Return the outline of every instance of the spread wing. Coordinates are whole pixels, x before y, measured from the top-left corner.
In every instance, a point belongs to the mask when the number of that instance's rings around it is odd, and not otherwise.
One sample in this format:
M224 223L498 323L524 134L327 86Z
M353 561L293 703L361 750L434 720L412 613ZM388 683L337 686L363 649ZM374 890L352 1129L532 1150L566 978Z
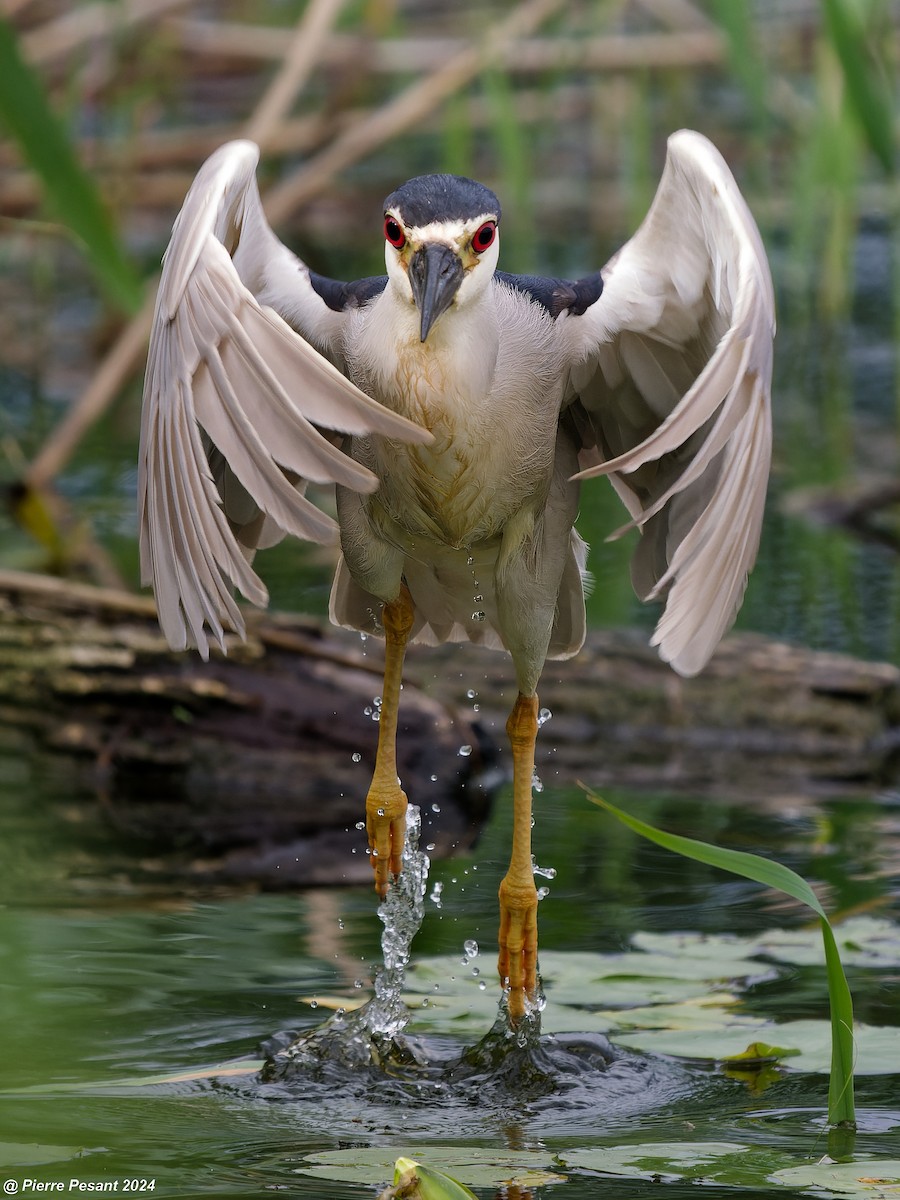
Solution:
M725 162L713 146L699 134L683 130L669 138L666 164L653 205L639 230L603 270L603 293L581 315L564 317L565 335L573 339L572 400L567 414L581 437L582 478L608 474L631 516L641 535L632 563L632 580L640 598L666 600L653 640L663 658L685 676L700 671L735 618L758 547L771 454L770 392L775 324L772 282L759 232Z
M177 218L164 260L152 331L144 389L139 467L139 518L143 582L154 586L161 626L173 649L195 644L206 658L210 636L221 646L225 629L245 630L231 587L261 606L268 602L265 588L249 564L254 549L287 533L322 543L337 539L337 524L303 496L306 481L337 483L359 491L374 491L379 480L340 449L341 435L375 433L405 441L429 441L429 433L368 398L311 344L311 340L340 361L341 312L328 306L312 286L309 270L280 243L266 223L255 182L258 148L247 141L222 146L202 167Z

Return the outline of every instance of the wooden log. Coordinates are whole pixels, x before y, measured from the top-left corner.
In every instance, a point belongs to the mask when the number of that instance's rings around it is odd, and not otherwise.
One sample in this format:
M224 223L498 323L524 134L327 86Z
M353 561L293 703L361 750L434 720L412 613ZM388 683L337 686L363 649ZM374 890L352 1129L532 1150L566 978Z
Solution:
M380 689L381 644L304 618L248 613L248 642L229 641L229 657L171 653L158 631L151 599L6 570L0 573L0 730L26 753L52 757L102 793L110 820L156 844L183 847L207 877L292 884L368 878L359 822L378 736L371 712ZM778 644L754 635L729 636L703 675L684 681L658 660L642 633L594 631L579 656L565 663L547 663L540 700L554 715L539 737L538 770L546 783L683 791L762 806L815 799L824 794L868 794L894 782L900 773L900 672L896 667ZM427 817L426 837L437 855L474 840L508 760L503 727L516 690L509 658L464 644L438 648L410 647L401 715L400 769L405 788Z
M377 741L375 696L380 692L380 652L365 654L359 639L328 639L318 625L302 618L254 621L247 643L231 640L228 658L171 653L158 631L152 600L18 572L0 572L0 722L6 744L16 734L22 752L60 759L68 772L98 791L114 824L156 846L181 847L208 878L253 879L281 885L370 879L364 835L359 829ZM404 691L398 763L403 784L423 808L424 834L438 855L475 839L490 800L479 779L486 764L471 720L409 686ZM471 755L458 755L462 744L473 746Z

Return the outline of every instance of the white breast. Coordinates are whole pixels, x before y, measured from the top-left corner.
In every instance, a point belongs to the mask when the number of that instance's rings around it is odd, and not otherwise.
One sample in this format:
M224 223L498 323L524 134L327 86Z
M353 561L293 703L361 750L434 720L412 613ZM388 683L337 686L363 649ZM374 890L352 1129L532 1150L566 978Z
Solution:
M356 446L353 454L377 472L382 484L370 503L374 516L380 508L410 533L456 546L469 545L496 535L515 512L543 499L552 465L564 373L551 318L536 304L496 282L477 302L447 311L422 344L416 307L397 298L389 286L377 301L358 312L347 338L348 373L355 383L380 403L430 428L435 440L428 448L373 441Z

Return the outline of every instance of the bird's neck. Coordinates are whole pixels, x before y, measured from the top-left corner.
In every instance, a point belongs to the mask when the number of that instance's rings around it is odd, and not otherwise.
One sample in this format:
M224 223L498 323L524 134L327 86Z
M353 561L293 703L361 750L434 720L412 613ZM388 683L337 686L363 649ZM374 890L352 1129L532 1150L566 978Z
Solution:
M436 414L447 412L447 406L465 408L484 399L492 387L499 346L498 321L490 290L459 305L453 305L437 321L423 344L420 337L420 318L416 306L389 286L369 311L354 345L351 370L356 382L382 403L430 426Z

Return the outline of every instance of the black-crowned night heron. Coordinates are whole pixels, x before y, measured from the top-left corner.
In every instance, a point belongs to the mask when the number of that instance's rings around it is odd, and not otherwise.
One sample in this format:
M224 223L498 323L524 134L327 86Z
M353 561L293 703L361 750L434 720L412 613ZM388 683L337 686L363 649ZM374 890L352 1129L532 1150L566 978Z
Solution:
M500 205L491 190L468 179L438 174L410 180L389 196L383 213L387 276L342 284L315 274L279 241L266 223L254 178L259 152L249 141L226 144L202 166L176 222L164 263L146 375L140 458L140 525L143 574L155 589L162 627L172 647L223 645L223 629L245 629L231 589L264 606L267 592L250 565L254 551L288 534L341 546L329 613L336 624L386 638L378 756L366 804L369 843L377 890L383 895L400 866L407 800L397 776L395 748L402 665L407 642L471 641L510 651L519 693L507 725L513 752L514 828L510 867L500 887L499 971L515 1022L536 986L536 895L531 848L532 785L538 716L537 686L546 657L571 657L583 643L585 544L574 529L581 479L607 475L641 533L631 568L637 594L666 604L652 641L675 670L688 676L702 669L737 612L758 544L771 452L770 386L775 312L770 274L757 228L722 157L702 135L684 130L672 136L657 196L641 228L601 271L574 282L498 272ZM304 497L306 481L337 484L337 524Z

